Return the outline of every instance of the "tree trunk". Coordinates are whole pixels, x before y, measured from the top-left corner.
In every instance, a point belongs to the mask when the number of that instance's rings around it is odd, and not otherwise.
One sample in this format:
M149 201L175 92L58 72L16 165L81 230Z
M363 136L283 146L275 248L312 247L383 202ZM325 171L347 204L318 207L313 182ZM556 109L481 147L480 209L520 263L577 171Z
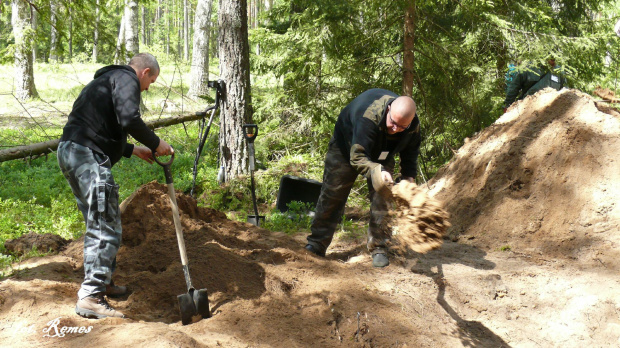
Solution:
M31 7L30 10L32 21L31 26L35 34L36 34L38 27L38 12ZM33 42L32 49L32 62L35 63L37 58L38 52L38 50L36 42Z
M68 57L69 62L73 61L72 60L73 52L73 29L72 12L70 8L68 8L68 13L69 29L68 48L69 48Z
M166 35L166 54L167 58L169 57L170 53L170 30L171 32L170 17L168 7L165 8L166 20L166 28L167 26Z
M125 21L126 23L125 16L125 12L124 12L120 22L119 34L118 35L115 54L115 59L114 57L115 64L124 64L126 63L121 61L124 60L125 55Z
M255 0L254 23L254 28L260 27L259 26L259 18L261 10L261 4L262 0Z
M189 5L188 0L184 0L184 11L183 32L184 49L183 53L184 61L188 61L189 59L189 10L190 6Z
M220 77L226 84L226 92L221 104L220 115L220 132L219 136L221 163L225 170L225 180L227 181L247 171L247 149L242 129L243 124L252 122L252 112L250 90L249 57L247 0L219 0L218 22L219 34L218 40L220 63Z
M49 61L58 62L59 57L58 48L59 44L58 43L58 22L57 17L58 9L58 5L56 1L52 0L50 3L50 26L51 24L50 33L50 44Z
M97 63L98 53L98 44L99 32L100 10L100 0L96 0L95 15L95 21L93 39L93 44L92 61L93 63Z
M125 64L134 56L139 53L139 34L138 27L139 14L138 9L139 11L137 0L128 0L125 9L125 43L126 51Z
M192 54L191 75L190 73L191 80L188 95L194 97L208 94L208 86L207 86L209 75L208 69L209 67L209 46L210 22L212 4L212 0L198 0L195 14L194 25L193 50Z
M0 162L29 157L36 157L47 154L56 150L60 141L59 139L55 139L33 144L18 146L6 149L0 149ZM160 119L146 122L147 126L152 129L156 129L182 123L201 119L205 116L199 116L194 113L189 113L191 114Z
M141 44L143 45L147 45L146 32L146 10L144 6L141 6L141 26L140 30L141 36Z
M415 36L415 1L412 0L405 13L404 28L404 41L403 64L403 84L402 89L403 95L412 96L414 78L415 60L414 50Z
M15 66L15 97L20 100L24 100L38 96L34 81L32 53L33 37L32 32L28 33L26 29L30 27L30 10L27 2L20 0L13 0L12 5L12 17L11 21L13 29L13 35L15 39L15 50L14 54Z

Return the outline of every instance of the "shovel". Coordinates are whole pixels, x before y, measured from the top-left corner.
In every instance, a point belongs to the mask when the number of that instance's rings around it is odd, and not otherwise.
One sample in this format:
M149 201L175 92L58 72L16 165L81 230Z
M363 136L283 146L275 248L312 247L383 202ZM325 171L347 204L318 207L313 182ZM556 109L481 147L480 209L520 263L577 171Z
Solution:
M255 124L244 124L243 127L244 136L247 142L248 148L248 156L249 168L251 175L251 191L252 199L255 215L248 215L247 221L257 226L261 225L260 224L260 220L264 220L265 217L259 215L257 205L256 199L254 179L255 161L255 154L254 141L258 134L258 126Z
M174 189L172 176L170 167L174 159L174 153L171 157L169 161L164 163L159 161L153 153L153 158L159 165L163 167L168 188L168 192L171 202L173 217L183 270L188 291L186 294L177 295L183 326L192 322L192 317L196 315L200 315L204 318L211 318L211 313L209 309L208 294L206 289L197 290L193 287L190 276L188 265L188 260L183 236L183 232Z

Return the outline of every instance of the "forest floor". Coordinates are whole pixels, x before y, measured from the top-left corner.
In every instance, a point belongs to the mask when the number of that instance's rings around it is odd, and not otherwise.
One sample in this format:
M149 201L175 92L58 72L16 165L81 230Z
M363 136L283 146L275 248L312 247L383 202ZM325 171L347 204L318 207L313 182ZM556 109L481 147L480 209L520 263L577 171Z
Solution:
M76 294L83 276L81 239L74 242L57 255L29 259L15 266L15 274L0 284L0 340L3 346L213 347L620 347L620 136L620 115L580 92L546 90L513 105L497 122L468 141L429 183L429 193L444 203L453 224L441 248L422 254L411 252L391 255L391 264L383 269L373 269L364 240L337 238L324 259L304 251L305 235L285 235L227 219L222 212L197 207L193 198L177 193L194 287L207 288L213 316L182 327L176 297L186 292L165 185L153 182L143 186L123 203L123 245L119 252L115 283L129 286L130 294L110 302L130 318L90 320L75 315Z

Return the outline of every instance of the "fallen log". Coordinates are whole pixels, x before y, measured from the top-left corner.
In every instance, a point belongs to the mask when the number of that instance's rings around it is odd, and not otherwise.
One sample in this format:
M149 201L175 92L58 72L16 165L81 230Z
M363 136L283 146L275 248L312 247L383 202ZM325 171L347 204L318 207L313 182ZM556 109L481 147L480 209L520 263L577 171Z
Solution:
M52 152L56 150L60 141L59 139L56 139L43 142L0 150L0 162L29 157L37 157ZM146 122L147 126L152 129L156 129L191 121L198 120L204 117L193 114L189 115L165 118Z

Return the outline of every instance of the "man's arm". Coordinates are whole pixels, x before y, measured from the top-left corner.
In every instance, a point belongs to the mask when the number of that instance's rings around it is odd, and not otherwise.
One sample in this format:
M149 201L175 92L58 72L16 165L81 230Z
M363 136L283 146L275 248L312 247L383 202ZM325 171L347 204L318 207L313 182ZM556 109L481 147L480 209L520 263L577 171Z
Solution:
M506 96L504 104L504 107L507 108L515 101L518 95L522 88L523 81L523 77L524 73L517 73L513 78L507 89Z
M415 182L415 178L417 174L417 168L418 158L420 150L421 140L421 136L419 132L416 132L412 137L407 145L400 153L400 159L401 171L402 177L410 181Z
M160 145L160 139L142 120L139 108L140 104L140 90L139 83L131 76L129 72L125 73L124 72L116 75L113 82L112 97L117 120L123 129L135 139L150 149L154 150Z
M379 127L370 120L362 116L355 125L353 131L352 144L350 152L350 163L356 171L367 178L370 178L370 171L381 164L372 161L370 151L374 145L379 133Z

